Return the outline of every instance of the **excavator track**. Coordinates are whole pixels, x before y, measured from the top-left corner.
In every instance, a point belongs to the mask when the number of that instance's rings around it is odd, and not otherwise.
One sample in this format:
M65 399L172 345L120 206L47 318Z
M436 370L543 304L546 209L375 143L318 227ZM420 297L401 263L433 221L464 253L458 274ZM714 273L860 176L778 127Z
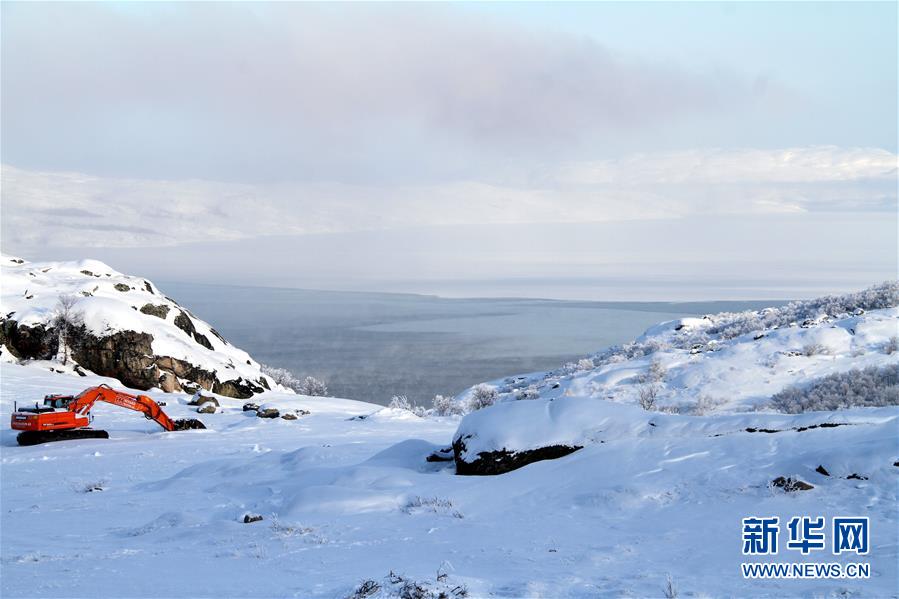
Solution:
M20 446L28 446L51 442L82 439L109 439L108 431L83 428L81 429L58 430L52 431L24 431L17 436L17 441Z

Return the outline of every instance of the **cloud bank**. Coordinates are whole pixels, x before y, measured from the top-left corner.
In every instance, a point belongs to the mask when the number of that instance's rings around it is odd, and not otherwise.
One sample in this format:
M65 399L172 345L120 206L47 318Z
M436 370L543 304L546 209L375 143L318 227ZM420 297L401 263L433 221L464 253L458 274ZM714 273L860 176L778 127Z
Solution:
M197 180L177 181L107 178L74 173L52 173L28 171L9 166L2 167L2 230L4 249L23 252L36 247L168 246L204 241L249 239L267 235L344 233L362 231L388 231L427 226L598 222L684 218L715 215L877 211L896 212L897 155L878 149L815 147L778 150L707 150L630 156L622 159L572 163L537 174L524 173L501 184L474 180L412 185L345 184L336 182L240 184Z

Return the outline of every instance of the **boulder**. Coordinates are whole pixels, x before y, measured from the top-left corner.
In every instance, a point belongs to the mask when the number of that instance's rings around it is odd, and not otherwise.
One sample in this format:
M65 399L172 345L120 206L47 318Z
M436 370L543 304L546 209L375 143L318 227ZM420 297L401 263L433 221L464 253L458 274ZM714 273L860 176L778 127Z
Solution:
M799 479L794 479L790 477L785 477L781 476L774 479L771 483L773 487L780 488L787 492L804 491L814 489L814 486Z
M131 288L129 285L122 283L115 283L114 288L118 291L123 292L127 292L131 290Z
M212 402L206 402L202 404L197 408L197 413L206 414L212 414L216 413L217 409L217 404L213 404Z
M582 448L582 446L556 445L549 445L533 449L517 451L500 450L488 452L479 452L475 458L462 459L466 452L465 444L463 439L457 439L453 444L453 454L456 467L456 475L492 475L503 474L535 462L559 458L572 453Z
M245 403L242 407L243 411L258 411L259 409L259 405L251 402L247 402L249 403Z
M298 418L296 414L290 413L286 413L282 415L281 414L281 418L285 420L297 420Z
M263 520L263 516L259 515L250 514L246 514L243 519L243 523L247 524Z
M274 408L262 408L257 411L257 417L262 418L268 418L272 419L280 417L280 412Z
M140 307L140 312L157 317L164 320L167 316L170 310L169 306L163 304L161 305L156 305L148 303Z

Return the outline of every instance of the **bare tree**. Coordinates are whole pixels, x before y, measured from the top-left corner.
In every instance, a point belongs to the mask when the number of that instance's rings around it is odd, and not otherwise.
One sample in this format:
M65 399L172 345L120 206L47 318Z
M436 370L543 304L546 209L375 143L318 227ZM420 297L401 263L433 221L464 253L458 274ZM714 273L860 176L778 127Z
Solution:
M73 295L59 295L55 309L55 313L51 323L57 331L58 337L58 343L57 360L65 366L71 357L71 343L74 332L84 324L83 313L75 308L79 298Z
M652 410L655 406L656 399L659 392L659 387L654 384L646 384L640 386L638 390L639 396L638 400L640 405L643 409L648 411Z

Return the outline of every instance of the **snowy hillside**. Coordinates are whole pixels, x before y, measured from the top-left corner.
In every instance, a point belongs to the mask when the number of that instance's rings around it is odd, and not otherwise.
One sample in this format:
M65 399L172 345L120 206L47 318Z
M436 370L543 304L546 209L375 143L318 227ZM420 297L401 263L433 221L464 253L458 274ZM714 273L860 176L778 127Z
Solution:
M772 396L791 386L806 386L826 375L864 368L899 364L899 284L891 281L854 294L791 303L785 307L739 313L724 313L657 324L632 343L608 349L560 369L505 378L472 388L456 397L456 406L467 411L486 404L523 399L588 398L643 405L655 410L690 414L767 409Z
M98 261L32 263L5 255L0 260L2 282L0 340L5 358L46 360L58 358L59 352L59 330L60 298L69 298L74 319L71 347L72 359L84 369L117 378L126 384L141 389L157 387L168 392L201 388L225 395L245 398L278 385L262 373L260 365L245 352L227 342L215 329L166 296L148 280L123 274ZM56 364L52 368L71 371Z
M310 411L295 421L260 419L225 397L218 413L197 415L186 403L188 395L151 393L172 417L201 417L208 429L167 433L132 412L105 405L96 407L94 426L110 431L110 438L17 447L13 430L1 431L0 593L4 597L405 597L535 597L663 597L669 576L682 597L757 596L888 597L897 589L897 476L899 408L856 409L830 414L731 414L700 417L649 413L636 406L585 399L509 402L470 414L465 422L493 432L496 443L528 445L554 423L558 442L584 442L583 423L593 422L592 443L560 459L538 462L500 476L456 476L453 463L426 459L447 446L460 422L455 418L424 418L370 404L266 392L266 404ZM869 516L872 530L869 580L749 580L741 577L739 563L766 561L741 555L740 519L752 515L779 516L782 523L794 515ZM49 393L72 393L107 379L58 376L30 366L0 364L0 419L7 423L13 402L31 402ZM789 561L848 562L859 557L789 551ZM771 484L780 476L801 480L814 488L790 493ZM402 594L414 587L424 589L420 595Z

